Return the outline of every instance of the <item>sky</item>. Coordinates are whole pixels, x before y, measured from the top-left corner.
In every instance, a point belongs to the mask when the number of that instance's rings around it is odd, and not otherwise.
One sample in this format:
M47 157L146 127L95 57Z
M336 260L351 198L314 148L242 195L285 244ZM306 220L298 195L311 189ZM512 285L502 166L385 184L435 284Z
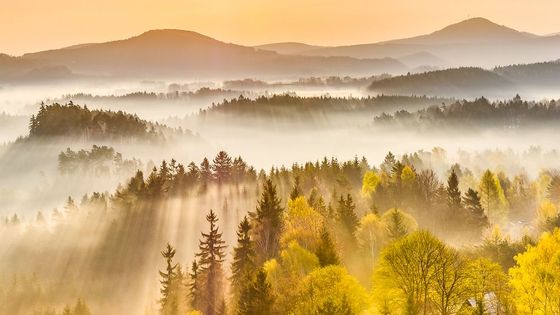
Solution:
M15 55L83 43L100 42L131 37L152 29L174 28L195 31L223 41L247 45L254 45L274 42L295 41L321 45L341 45L373 42L406 37L428 33L468 18L480 16L509 27L542 35L560 32L560 20L556 17L560 9L560 1L555 0L306 0L65 0L0 0L0 52Z

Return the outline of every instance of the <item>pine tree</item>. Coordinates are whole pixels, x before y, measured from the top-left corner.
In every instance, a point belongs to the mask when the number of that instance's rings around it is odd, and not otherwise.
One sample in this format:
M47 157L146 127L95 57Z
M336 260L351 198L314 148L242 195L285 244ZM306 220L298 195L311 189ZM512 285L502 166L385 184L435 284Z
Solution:
M212 168L214 172L214 176L219 185L227 182L230 180L232 173L232 160L230 156L224 151L220 151L214 159L213 162Z
M190 304L193 309L200 309L200 303L199 305L200 300L199 295L200 297L199 286L199 266L196 260L194 260L191 267L191 271L192 272L188 273L189 279L188 287L189 291L188 293L188 297Z
M465 206L469 216L469 223L477 227L482 228L488 226L488 219L485 214L481 204L481 200L478 193L472 189L469 188L463 199Z
M232 275L231 280L236 294L240 292L243 283L251 279L252 274L255 267L255 253L253 243L250 237L251 229L251 225L246 215L238 226L237 237L237 245L234 249L233 260L231 269L232 271Z
M339 222L345 229L350 235L353 235L355 231L359 224L359 220L355 212L355 206L352 199L351 195L347 193L346 199L342 194L340 197L337 208L337 218Z
M302 192L300 186L300 177L298 176L297 175L294 179L294 184L292 190L290 194L290 200L295 200L297 197L302 196Z
M263 187L263 191L256 207L256 212L252 215L254 218L254 235L253 239L255 243L255 247L257 256L257 264L263 263L265 261L276 256L278 252L279 244L279 240L282 228L282 216L283 210L280 199L278 198L276 188L270 179L267 179Z
M213 177L212 170L211 166L207 158L204 158L200 166L199 173L199 177L201 184L201 188L204 192L206 190L207 186L212 180Z
M381 170L385 172L387 174L391 174L391 170L392 171L394 166L396 163L396 159L392 152L388 152L383 162L380 166Z
M162 287L160 290L162 298L159 301L161 307L162 314L167 315L173 315L177 314L178 310L177 299L177 294L175 286L176 282L177 270L177 264L173 264L173 260L175 253L175 249L168 243L164 251L160 252L166 261L166 271L160 271L159 273L162 279L160 281Z
M319 244L315 252L316 255L322 268L329 265L337 265L340 263L338 255L336 249L335 245L326 227L322 227L321 236Z
M456 211L461 208L461 193L459 189L459 182L455 170L452 169L451 173L448 179L447 192L447 202L448 206L451 210Z
M262 269L257 272L255 279L247 284L241 293L238 303L237 315L266 315L273 314L274 297L272 293L272 289L266 278L267 278L266 272Z
M206 218L210 225L210 229L209 233L202 233L202 240L199 241L199 253L195 254L199 258L200 270L199 279L202 279L201 304L201 309L205 314L210 315L217 314L220 302L223 298L223 272L222 265L225 256L224 249L226 248L225 243L222 239L222 233L219 232L217 224L218 218L211 209Z
M401 212L397 208L393 208L390 213L390 221L387 227L388 233L390 238L394 240L400 239L408 234L408 230L404 222L404 218Z

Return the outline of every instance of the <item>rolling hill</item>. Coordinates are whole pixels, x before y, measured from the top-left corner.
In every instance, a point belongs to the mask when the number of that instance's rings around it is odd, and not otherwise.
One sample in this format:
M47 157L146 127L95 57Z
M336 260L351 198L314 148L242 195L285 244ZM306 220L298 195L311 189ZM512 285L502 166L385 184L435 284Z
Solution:
M113 77L156 78L215 78L264 77L326 75L369 75L377 73L404 73L408 68L395 59L385 58L374 60L361 60L349 57L304 56L282 55L275 52L222 42L195 32L179 30L153 30L128 39L96 44L79 45L66 48L26 54L21 59L49 66L62 65L67 66L72 72L87 75L97 75Z
M560 60L529 64L522 64L497 67L491 70L471 67L453 68L449 69L397 76L378 81L372 82L368 88L372 93L410 95L434 95L452 97L471 97L484 95L491 97L509 97L518 93L539 95L538 93L544 91L556 91L560 86Z
M457 67L467 66L486 67L523 63L532 63L553 60L560 58L560 36L556 35L548 36L540 36L515 30L505 26L497 24L483 18L472 18L443 28L430 34L407 38L368 44L316 48L297 52L301 54L311 56L344 56L358 58L379 58L390 57L398 59L419 53L428 53L446 61L450 66ZM427 60L425 66L442 66L433 61Z

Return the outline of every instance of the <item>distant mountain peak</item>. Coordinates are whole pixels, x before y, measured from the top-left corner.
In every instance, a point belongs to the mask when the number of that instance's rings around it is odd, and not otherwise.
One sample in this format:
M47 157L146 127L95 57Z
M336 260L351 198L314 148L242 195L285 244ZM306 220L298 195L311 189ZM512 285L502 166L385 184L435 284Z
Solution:
M130 39L171 39L175 40L177 39L204 40L208 40L217 41L212 38L207 36L193 31L176 29L152 29L154 30L149 30L139 35L133 37Z
M505 41L525 39L538 36L532 34L518 31L514 29L493 22L483 17L474 17L445 27L442 29L434 32L427 36L432 37L437 40L456 41Z

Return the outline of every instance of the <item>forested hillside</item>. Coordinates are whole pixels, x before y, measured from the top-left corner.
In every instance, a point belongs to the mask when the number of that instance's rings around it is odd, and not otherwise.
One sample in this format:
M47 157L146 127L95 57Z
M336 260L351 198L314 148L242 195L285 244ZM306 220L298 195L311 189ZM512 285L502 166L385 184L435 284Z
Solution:
M258 172L242 160L221 152L213 159L187 165L165 161L145 175L141 171L114 192L85 195L79 203L69 197L64 209L38 214L36 219L23 221L16 215L5 218L1 234L13 240L13 246L3 253L22 270L35 270L38 283L46 282L58 287L56 295L69 304L80 296L96 306L100 300L113 305L103 313L118 313L117 300L142 295L142 279L151 279L152 291L161 288L159 306L166 315L195 309L207 314L231 313L254 314L342 312L356 314L364 312L389 313L418 309L420 314L433 314L440 308L466 312L497 307L511 312L533 296L526 291L529 284L532 290L547 290L547 280L536 275L553 258L541 258L536 265L529 261L549 246L560 246L559 232L553 232L560 222L558 209L560 176L553 170L545 170L535 179L488 169L474 170L442 160L443 152L435 150L431 153L416 153L398 158L390 152L381 164L373 166L364 158L341 162L333 158ZM4 285L4 313L42 307L44 292L13 291ZM59 257L57 263L42 267L31 259L38 253L24 251L32 240L40 240L44 245L41 251ZM79 246L69 240L78 233L97 236ZM60 278L46 271L63 267L72 278ZM428 165L446 166L450 166L442 178ZM505 222L525 222L504 232L498 227ZM422 266L430 278L411 272ZM409 291L419 280L422 285L412 297ZM74 154L70 151L61 156L61 163ZM193 220L205 223L192 231ZM15 271L12 265L2 267L8 274ZM543 300L555 304L555 294ZM454 286L442 288L447 283L450 275ZM483 298L489 291L494 294L491 299ZM152 273L157 265L161 272ZM236 232L231 225L239 224Z

